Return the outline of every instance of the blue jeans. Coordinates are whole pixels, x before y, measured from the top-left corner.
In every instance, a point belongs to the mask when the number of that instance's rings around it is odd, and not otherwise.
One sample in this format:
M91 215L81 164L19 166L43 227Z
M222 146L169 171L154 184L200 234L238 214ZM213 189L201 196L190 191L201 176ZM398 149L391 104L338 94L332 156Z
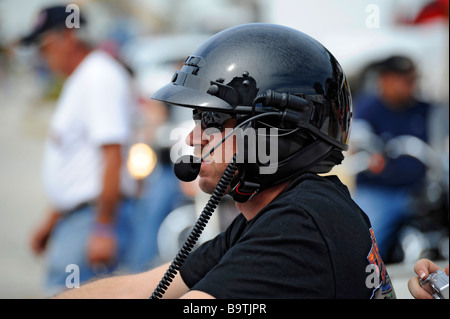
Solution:
M402 222L414 215L411 205L411 191L406 189L398 188L390 188L375 186L358 185L354 197L355 201L368 216L371 222L372 226L382 258L386 258L390 247L395 242L396 236L396 231Z
M47 276L45 285L49 293L56 293L66 288L66 280L72 272L69 268L66 273L66 266L73 264L79 267L79 280L80 284L96 276L108 274L124 266L123 259L128 244L131 231L131 221L133 206L133 200L123 200L120 204L117 214L115 229L117 236L118 247L117 262L107 267L100 268L93 268L89 263L87 259L87 244L94 225L96 213L94 206L86 206L82 208L71 212L61 218L53 230L50 240L47 253Z

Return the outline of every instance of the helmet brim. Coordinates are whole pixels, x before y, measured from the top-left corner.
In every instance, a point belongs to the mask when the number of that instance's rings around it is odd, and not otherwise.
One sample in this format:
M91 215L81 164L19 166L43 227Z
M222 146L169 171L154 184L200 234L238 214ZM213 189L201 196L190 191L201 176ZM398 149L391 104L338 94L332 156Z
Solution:
M176 84L172 82L164 86L155 92L151 97L152 99L179 106L204 110L213 110L221 112L229 112L233 111L233 107L225 101L217 97L210 94L201 92L197 90Z

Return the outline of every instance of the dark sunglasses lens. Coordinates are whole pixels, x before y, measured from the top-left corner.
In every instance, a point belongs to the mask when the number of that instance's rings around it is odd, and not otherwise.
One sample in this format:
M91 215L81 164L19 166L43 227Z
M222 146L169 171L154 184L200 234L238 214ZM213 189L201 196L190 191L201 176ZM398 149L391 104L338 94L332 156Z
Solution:
M195 109L193 112L193 119L196 121L201 121L201 125L202 129L215 128L222 130L222 126L224 122L230 118L231 118L231 115L215 112L199 112Z

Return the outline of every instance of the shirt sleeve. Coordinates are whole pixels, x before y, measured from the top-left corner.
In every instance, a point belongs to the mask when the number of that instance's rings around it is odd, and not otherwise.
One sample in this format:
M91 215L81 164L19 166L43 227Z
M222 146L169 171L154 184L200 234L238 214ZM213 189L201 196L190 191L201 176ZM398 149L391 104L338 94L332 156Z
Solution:
M296 208L281 208L273 209L257 219L239 239L235 244L230 247L223 255L190 289L205 292L217 298L233 299L296 298L332 298L334 291L334 282L333 271L330 267L330 258L326 244L311 217ZM203 262L201 258L190 261L200 266ZM209 247L214 252L214 244Z

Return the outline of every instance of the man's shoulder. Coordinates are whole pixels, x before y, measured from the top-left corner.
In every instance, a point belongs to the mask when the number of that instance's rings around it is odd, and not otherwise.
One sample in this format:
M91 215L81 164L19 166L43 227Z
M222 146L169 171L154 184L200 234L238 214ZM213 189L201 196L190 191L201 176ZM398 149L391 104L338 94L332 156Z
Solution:
M378 95L371 93L367 93L369 94L363 94L355 98L353 103L355 106L355 115L359 116L360 115L369 112L375 108L381 108L383 107L383 103Z
M124 67L113 57L109 54L101 50L94 50L88 55L80 66L79 72L90 78L103 78L104 80L108 80L120 78L128 79L128 74Z
M284 191L275 198L270 204L265 207L264 211L270 211L276 215L280 212L284 212L284 214L294 213L297 214L308 214L311 205L316 206L321 201L325 200L328 195L336 197L338 195L342 195L338 189L346 186L342 185L337 177L335 179L331 176L327 176L325 177L310 173L306 173L296 178L286 187Z
M274 212L284 212L284 214L292 213L306 217L310 216L314 219L328 216L330 211L339 211L341 215L352 215L355 217L360 215L360 211L356 204L352 199L348 188L340 181L338 177L334 175L322 176L307 173L294 180L285 190L285 191L267 207Z

